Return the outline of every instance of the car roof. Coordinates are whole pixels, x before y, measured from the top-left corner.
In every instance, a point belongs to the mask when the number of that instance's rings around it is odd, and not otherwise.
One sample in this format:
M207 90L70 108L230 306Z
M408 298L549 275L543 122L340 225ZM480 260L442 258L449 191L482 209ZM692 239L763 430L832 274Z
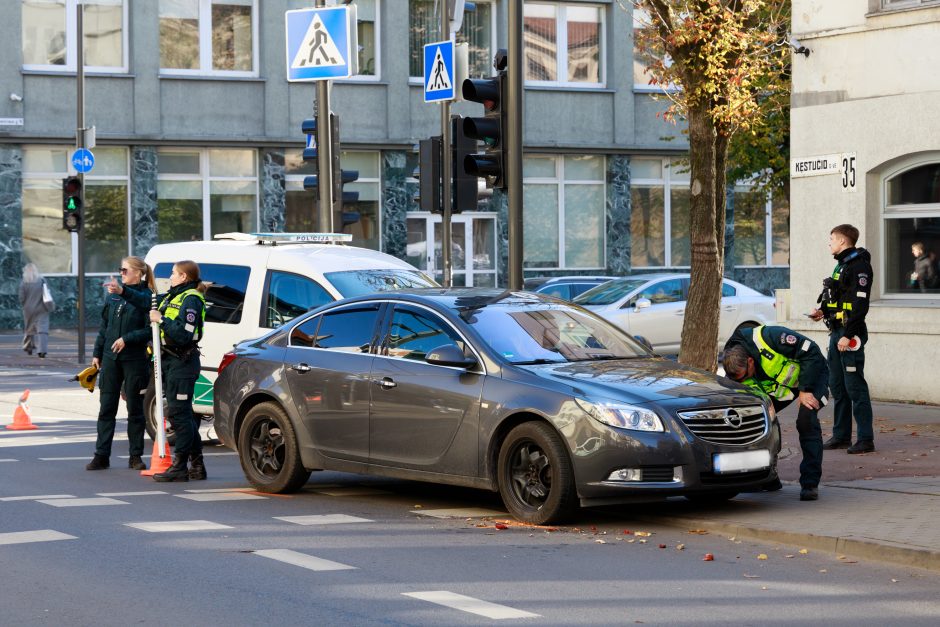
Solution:
M417 288L401 289L356 297L341 302L352 302L376 300L398 300L417 303L436 304L447 309L460 309L466 307L477 307L498 302L502 303L527 304L541 303L557 305L571 305L550 296L521 290L517 291L505 289L481 287L452 287L450 288Z
M575 276L553 277L550 278L537 287L540 287L551 284L562 283L569 283L588 282L599 281L604 282L622 277L608 276L593 275L589 276Z

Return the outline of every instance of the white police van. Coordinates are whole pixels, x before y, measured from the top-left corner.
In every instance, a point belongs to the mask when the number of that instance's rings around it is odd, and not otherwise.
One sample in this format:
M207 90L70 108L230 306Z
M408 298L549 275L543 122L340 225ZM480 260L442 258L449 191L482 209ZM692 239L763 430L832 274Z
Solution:
M352 240L349 234L291 233L229 233L216 236L214 241L196 241L155 245L146 255L146 262L153 268L158 292L162 294L170 290L169 279L173 264L190 259L199 265L202 280L208 284L204 333L200 345L202 372L196 384L194 408L210 426L213 407L213 385L222 356L239 342L259 336L305 312L338 299L394 289L438 286L432 279L406 262L378 251L341 244ZM146 428L151 438L155 437L154 407L155 393L152 383L145 399ZM168 437L172 443L173 435L168 423ZM204 431L209 438L215 436L210 429Z

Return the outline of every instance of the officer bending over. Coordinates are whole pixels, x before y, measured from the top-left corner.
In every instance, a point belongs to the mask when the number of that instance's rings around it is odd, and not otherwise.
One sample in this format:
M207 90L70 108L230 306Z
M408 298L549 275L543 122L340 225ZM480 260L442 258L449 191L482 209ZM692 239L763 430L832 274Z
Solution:
M828 372L827 364L817 344L800 334L782 326L760 326L753 328L740 329L733 334L725 348L723 366L728 377L745 385L755 394L771 401L777 413L797 399L800 404L796 423L802 454L800 467L801 501L818 500L818 487L822 472L823 445L818 413L819 408L826 403Z

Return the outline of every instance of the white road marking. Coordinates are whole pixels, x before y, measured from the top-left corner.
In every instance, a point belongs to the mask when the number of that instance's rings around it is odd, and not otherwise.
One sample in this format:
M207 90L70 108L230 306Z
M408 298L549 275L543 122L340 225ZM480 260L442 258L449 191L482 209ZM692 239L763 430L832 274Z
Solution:
M77 498L73 495L67 494L56 494L54 495L44 495L24 496L4 497L0 498L0 501L24 501L29 500L52 499L73 498Z
M26 543L52 541L72 539L78 539L74 536L52 530L36 530L34 531L13 532L7 533L0 533L0 545L21 544Z
M31 436L8 438L0 438L0 448L11 447L34 446L40 446L54 444L63 444L86 443L95 442L97 438L96 434L90 433L87 435L81 435L37 436ZM127 437L122 438L115 434L114 441L119 441Z
M295 524L308 526L313 525L346 524L349 523L365 523L374 522L373 520L356 517L343 514L331 514L329 515L312 515L296 516L274 517L276 519Z
M174 521L154 522L132 523L126 523L127 526L149 532L157 533L164 532L178 532L201 531L232 529L232 527L204 520L191 520L187 521Z
M459 508L455 509L436 509L426 510L422 509L416 510L412 510L411 513L419 515L437 518L473 518L496 517L506 517L509 513L502 511L491 510L480 508Z
M184 490L185 492L198 494L203 493L217 493L240 492L246 492L253 491L253 488L246 487L244 488L226 488L204 489L190 489Z
M201 502L233 501L246 500L267 500L267 498L262 496L240 492L230 492L193 494L176 494L175 497Z
M319 489L313 491L316 493L335 497L358 496L385 495L391 494L390 492L380 489L364 487L348 487L350 488L326 489L327 490Z
M83 456L65 457L41 457L37 459L40 461L69 461L90 460L88 455Z
M540 615L462 595L447 591L428 591L424 592L402 593L403 595L441 605L496 620L504 619L541 617Z
M74 507L97 506L128 504L127 502L116 499L103 497L97 498L82 498L37 500L37 502L42 503L56 507Z
M235 456L238 454L233 451L223 452L203 453L203 457L212 457L231 456Z
M355 567L308 555L296 551L285 549L271 549L269 550L255 550L254 554L304 568L314 571L331 571L357 569Z
M19 460L11 458L3 458L5 459L0 459L0 463L7 462L15 462L19 461Z
M137 491L123 492L101 493L97 493L97 496L104 497L111 497L156 495L164 495L168 492L156 490L158 491Z

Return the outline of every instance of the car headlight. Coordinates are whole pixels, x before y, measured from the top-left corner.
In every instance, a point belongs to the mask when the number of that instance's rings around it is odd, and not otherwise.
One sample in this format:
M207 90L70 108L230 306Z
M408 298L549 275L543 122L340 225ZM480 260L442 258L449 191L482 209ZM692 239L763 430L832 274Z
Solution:
M647 409L620 403L608 402L592 402L578 398L574 398L578 405L594 419L604 424L614 427L640 431L655 432L664 432L664 426L658 415Z

